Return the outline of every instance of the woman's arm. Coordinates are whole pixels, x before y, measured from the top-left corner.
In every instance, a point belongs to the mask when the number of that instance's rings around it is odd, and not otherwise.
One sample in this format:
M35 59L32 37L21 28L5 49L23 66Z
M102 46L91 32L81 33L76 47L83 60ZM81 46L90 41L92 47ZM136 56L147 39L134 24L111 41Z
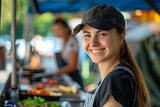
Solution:
M115 100L113 96L109 95L111 96L108 96L108 100L107 101L104 105L103 107L124 107L122 105Z
M78 59L78 52L73 52L75 51L71 52L70 52L69 56L68 56L70 60L70 63L67 65L59 69L56 74L59 75L73 72L77 69Z

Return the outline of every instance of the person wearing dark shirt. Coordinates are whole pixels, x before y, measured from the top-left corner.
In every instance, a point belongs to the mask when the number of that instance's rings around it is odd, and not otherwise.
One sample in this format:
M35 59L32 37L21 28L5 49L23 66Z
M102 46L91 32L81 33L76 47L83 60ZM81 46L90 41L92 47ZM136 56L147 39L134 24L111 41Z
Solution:
M112 6L108 5L97 5L85 12L82 18L82 22L74 28L72 35L76 35L82 29L83 37L83 46L86 52L95 64L98 64L99 69L101 77L101 80L97 86L95 90L86 93L86 97L84 107L150 107L150 101L148 91L141 72L134 60L127 45L125 38L125 20L123 16L120 11Z

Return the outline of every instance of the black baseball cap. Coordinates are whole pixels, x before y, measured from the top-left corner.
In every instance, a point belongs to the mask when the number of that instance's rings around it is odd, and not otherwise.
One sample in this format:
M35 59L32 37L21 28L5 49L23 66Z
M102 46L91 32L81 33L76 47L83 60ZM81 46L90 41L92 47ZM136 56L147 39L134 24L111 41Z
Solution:
M125 28L125 21L124 17L120 11L114 7L109 5L97 5L93 7L84 13L82 18L82 22L74 28L72 35L76 35L83 27L84 25L88 25L97 29L105 30L109 30L115 27L116 26L122 29L123 31Z

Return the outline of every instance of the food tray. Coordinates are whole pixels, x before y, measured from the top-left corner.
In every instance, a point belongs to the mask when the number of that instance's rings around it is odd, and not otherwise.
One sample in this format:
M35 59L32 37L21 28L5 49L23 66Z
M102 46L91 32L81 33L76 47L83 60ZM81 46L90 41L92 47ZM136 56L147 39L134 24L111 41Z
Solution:
M34 96L38 96L43 98L47 101L58 101L60 99L61 95L49 96L51 95L44 96L46 95L35 95L27 92L27 89L32 88L34 87L31 85L20 85L19 88L19 100L21 100L25 99L29 97L33 98Z
M33 98L35 96L43 98L47 101L60 101L58 100L62 97L60 96L49 96L39 95L35 95L25 92L19 92L19 100L27 99L29 97Z

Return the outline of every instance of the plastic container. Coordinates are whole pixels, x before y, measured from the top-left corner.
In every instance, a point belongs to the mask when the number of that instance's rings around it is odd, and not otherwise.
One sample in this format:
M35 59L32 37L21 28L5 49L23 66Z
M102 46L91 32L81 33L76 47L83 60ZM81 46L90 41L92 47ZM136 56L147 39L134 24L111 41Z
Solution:
M18 103L19 99L18 90L15 88L11 88L10 93L10 101L14 104L16 105Z

